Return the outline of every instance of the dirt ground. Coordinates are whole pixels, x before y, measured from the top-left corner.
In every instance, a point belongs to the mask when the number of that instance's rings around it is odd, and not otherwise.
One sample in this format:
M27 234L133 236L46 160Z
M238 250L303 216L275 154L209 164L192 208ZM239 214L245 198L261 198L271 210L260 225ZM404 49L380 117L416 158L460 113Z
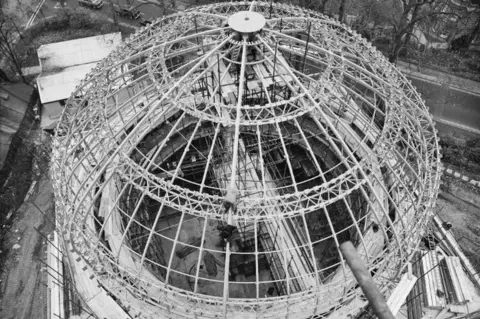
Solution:
M480 189L453 177L444 175L442 178L442 184L441 189L435 210L444 221L450 222L453 226L451 230L462 248L466 256L472 261L478 272L480 271ZM474 141L479 141L480 136L470 132L437 123L440 141L447 145L442 148L443 160L444 166L459 172L475 180L479 180L480 178L478 167L480 167L480 159L475 152L478 148L471 145ZM445 156L447 152L450 152L449 156Z
M43 262L46 258L46 240L43 236L47 235L53 230L54 202L52 185L48 177L48 165L49 157L42 145L42 139L45 143L45 136L37 125L29 133L21 147L27 147L34 150L34 158L32 166L24 169L30 169L24 180L12 181L21 184L37 181L26 201L14 212L12 216L4 221L0 231L3 238L0 249L0 319L14 319L46 318L47 302L46 304L47 290L45 285L47 281L47 276ZM13 160L21 166L22 159L17 157ZM19 179L16 174L11 180Z
M45 170L41 171L33 169L30 173L37 182L28 200L21 205L6 222L0 224L0 230L3 240L0 244L0 319L41 319L46 318L47 304L47 289L45 285L47 281L47 275L44 270L46 266L41 262L45 260L46 242L42 235L50 233L53 229L53 225L45 218L44 213L53 220L54 203L52 186ZM29 19L40 0L0 0L3 12L15 16L18 23L23 26ZM24 142L32 144L40 144L41 130L35 127ZM17 181L21 183L30 183L30 179L27 181ZM46 163L41 163L44 168Z
M467 185L453 179L444 177L442 189L439 195L435 211L438 212L441 219L451 223L453 227L451 229L455 238L462 248L465 254L470 260L478 272L480 272L480 194L480 190L468 187Z
M44 213L51 219L54 207L53 194L51 182L46 176L42 176L38 182L32 195L19 209L15 214L13 222L2 249L6 250L7 256L4 271L1 276L0 318L7 319L25 319L36 318L41 319L46 318L47 302L47 291L46 286L47 276L43 262L45 258L46 241L41 234L47 234L53 230L53 225L45 218Z

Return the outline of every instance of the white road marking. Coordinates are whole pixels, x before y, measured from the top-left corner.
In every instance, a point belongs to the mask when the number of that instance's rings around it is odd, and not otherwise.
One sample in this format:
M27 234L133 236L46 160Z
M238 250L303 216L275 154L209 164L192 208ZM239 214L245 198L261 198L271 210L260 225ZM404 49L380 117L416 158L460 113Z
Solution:
M437 117L434 116L433 118L435 122L437 122L454 127L473 133L478 134L480 135L480 130L464 125L460 124L459 123L447 120Z

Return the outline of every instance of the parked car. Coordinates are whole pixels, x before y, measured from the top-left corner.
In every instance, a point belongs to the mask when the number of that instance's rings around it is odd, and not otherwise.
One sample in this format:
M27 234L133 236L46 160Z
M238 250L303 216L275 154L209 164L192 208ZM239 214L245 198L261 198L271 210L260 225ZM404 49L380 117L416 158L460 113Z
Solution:
M140 18L141 17L141 13L135 8L126 6L121 6L114 5L114 8L117 14L121 17L129 19L136 20Z
M79 5L81 6L88 7L94 9L99 9L103 6L104 2L101 0L78 0Z

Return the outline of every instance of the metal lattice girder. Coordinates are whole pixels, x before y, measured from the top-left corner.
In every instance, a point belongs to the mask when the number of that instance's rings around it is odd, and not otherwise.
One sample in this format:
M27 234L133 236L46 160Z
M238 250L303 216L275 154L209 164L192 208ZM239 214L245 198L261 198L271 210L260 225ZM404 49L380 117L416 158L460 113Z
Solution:
M260 318L327 316L334 310L353 314L363 306L360 292L337 247L345 240L351 240L370 269L375 270L374 280L385 294L392 289L421 238L438 193L440 170L438 142L432 119L415 89L376 49L349 28L321 14L288 5L258 2L234 2L202 6L159 19L135 34L92 70L68 100L55 137L52 175L56 197L57 217L69 259L85 301L101 318L112 314L98 305L116 300L118 311L142 317L197 318L239 317ZM231 27L227 21L235 15L260 28ZM100 286L107 294L97 294Z

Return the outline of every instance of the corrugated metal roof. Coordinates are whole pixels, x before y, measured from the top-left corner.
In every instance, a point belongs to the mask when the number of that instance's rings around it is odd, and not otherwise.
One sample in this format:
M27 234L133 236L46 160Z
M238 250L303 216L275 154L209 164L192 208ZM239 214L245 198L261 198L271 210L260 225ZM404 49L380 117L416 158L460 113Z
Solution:
M115 47L121 43L121 32L86 38L43 45L38 50L38 54L43 73L37 78L37 83L41 102L43 104L68 98L77 86L90 70L94 68L97 62L106 57Z
M40 47L37 51L42 72L56 71L63 68L78 65L96 62L106 57L115 47L121 43L121 33L113 33L67 41L59 42L40 46Z

